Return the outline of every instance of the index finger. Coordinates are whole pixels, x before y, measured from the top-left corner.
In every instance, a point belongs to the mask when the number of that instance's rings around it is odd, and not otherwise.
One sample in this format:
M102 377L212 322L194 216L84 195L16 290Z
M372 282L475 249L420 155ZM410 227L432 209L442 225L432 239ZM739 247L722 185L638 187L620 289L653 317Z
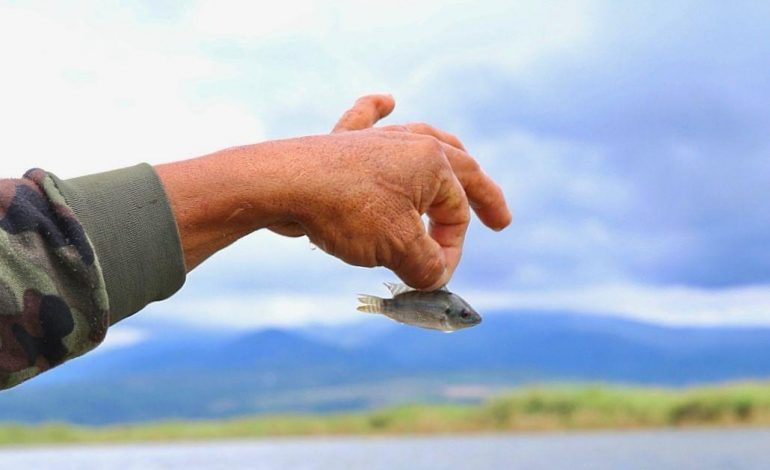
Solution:
M391 113L395 106L395 101L393 97L389 95L368 95L358 99L354 105L342 115L332 131L333 133L338 132L367 129L371 127L377 122Z
M467 153L447 144L441 144L455 174L461 183L468 197L471 206L484 224L495 230L502 230L510 224L512 217L502 190L482 169L476 160Z

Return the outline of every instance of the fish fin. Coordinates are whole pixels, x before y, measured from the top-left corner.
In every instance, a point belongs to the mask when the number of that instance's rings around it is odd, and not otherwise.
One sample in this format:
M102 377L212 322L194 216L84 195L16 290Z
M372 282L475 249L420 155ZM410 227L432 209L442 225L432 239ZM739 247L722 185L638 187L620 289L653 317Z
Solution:
M438 289L436 290L440 291L449 292L449 290L446 284L445 285L441 287Z
M357 310L366 313L383 313L384 310L383 305L383 299L379 297L369 295L359 294L358 299L362 304L357 307Z
M394 296L402 294L411 291L416 290L404 284L399 283L395 283L385 282L384 284L388 289L391 293Z

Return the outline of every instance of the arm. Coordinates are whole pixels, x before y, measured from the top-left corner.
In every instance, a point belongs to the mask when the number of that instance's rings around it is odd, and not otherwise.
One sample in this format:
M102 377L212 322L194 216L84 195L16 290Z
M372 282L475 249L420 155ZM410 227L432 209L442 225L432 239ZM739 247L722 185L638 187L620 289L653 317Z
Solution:
M413 287L432 289L447 283L459 261L471 206L487 226L502 230L511 220L501 190L485 175L456 138L424 124L371 128L394 107L390 97L375 96L363 98L341 118L331 135L298 138L233 148L190 160L152 167L145 165L63 181L41 170L32 170L21 180L0 180L0 388L8 388L97 346L103 340L108 326L142 309L146 304L172 295L184 282L185 273L238 238L264 227L288 236L307 235L313 243L350 264L365 266L387 266ZM422 222L423 213L431 219L427 231Z
M469 202L484 223L498 231L508 225L511 217L500 189L468 154L459 139L424 124L370 128L393 109L393 99L384 95L361 98L340 120L331 135L305 137L233 148L195 159L157 166L156 170L166 190L177 221L188 271L212 254L252 231L266 227L288 236L306 235L319 247L348 263L363 266L384 266L391 269L407 283L417 288L434 289L447 283L459 262L464 238L469 221ZM420 216L427 213L430 223L427 232Z

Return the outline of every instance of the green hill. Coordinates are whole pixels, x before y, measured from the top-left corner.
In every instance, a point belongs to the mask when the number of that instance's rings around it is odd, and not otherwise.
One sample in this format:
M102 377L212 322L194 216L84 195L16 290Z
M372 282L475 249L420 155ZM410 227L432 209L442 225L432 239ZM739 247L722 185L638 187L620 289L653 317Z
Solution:
M0 444L72 443L237 438L294 435L317 435L545 431L549 430L689 426L725 426L770 425L770 383L738 383L719 386L677 389L591 385L570 385L542 388L537 387L520 389L476 405L408 405L367 412L303 415L272 415L214 421L171 421L148 424L100 427L50 423L41 425L0 424Z

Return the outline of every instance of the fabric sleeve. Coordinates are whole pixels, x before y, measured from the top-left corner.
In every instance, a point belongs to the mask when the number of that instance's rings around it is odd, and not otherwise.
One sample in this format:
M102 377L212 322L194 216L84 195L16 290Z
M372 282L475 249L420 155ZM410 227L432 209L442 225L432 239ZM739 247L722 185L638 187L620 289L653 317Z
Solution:
M128 169L68 180L61 180L39 169L31 170L21 179L0 180L0 388L9 388L96 347L103 340L110 325L141 309L149 302L168 297L184 283L184 264L174 218L160 182L149 164Z
M151 302L168 298L184 284L186 272L179 234L174 215L162 184L154 169L149 164L140 164L132 167L65 180L61 180L52 175L58 189L84 228L93 245L103 273L110 303L111 325L140 310Z

